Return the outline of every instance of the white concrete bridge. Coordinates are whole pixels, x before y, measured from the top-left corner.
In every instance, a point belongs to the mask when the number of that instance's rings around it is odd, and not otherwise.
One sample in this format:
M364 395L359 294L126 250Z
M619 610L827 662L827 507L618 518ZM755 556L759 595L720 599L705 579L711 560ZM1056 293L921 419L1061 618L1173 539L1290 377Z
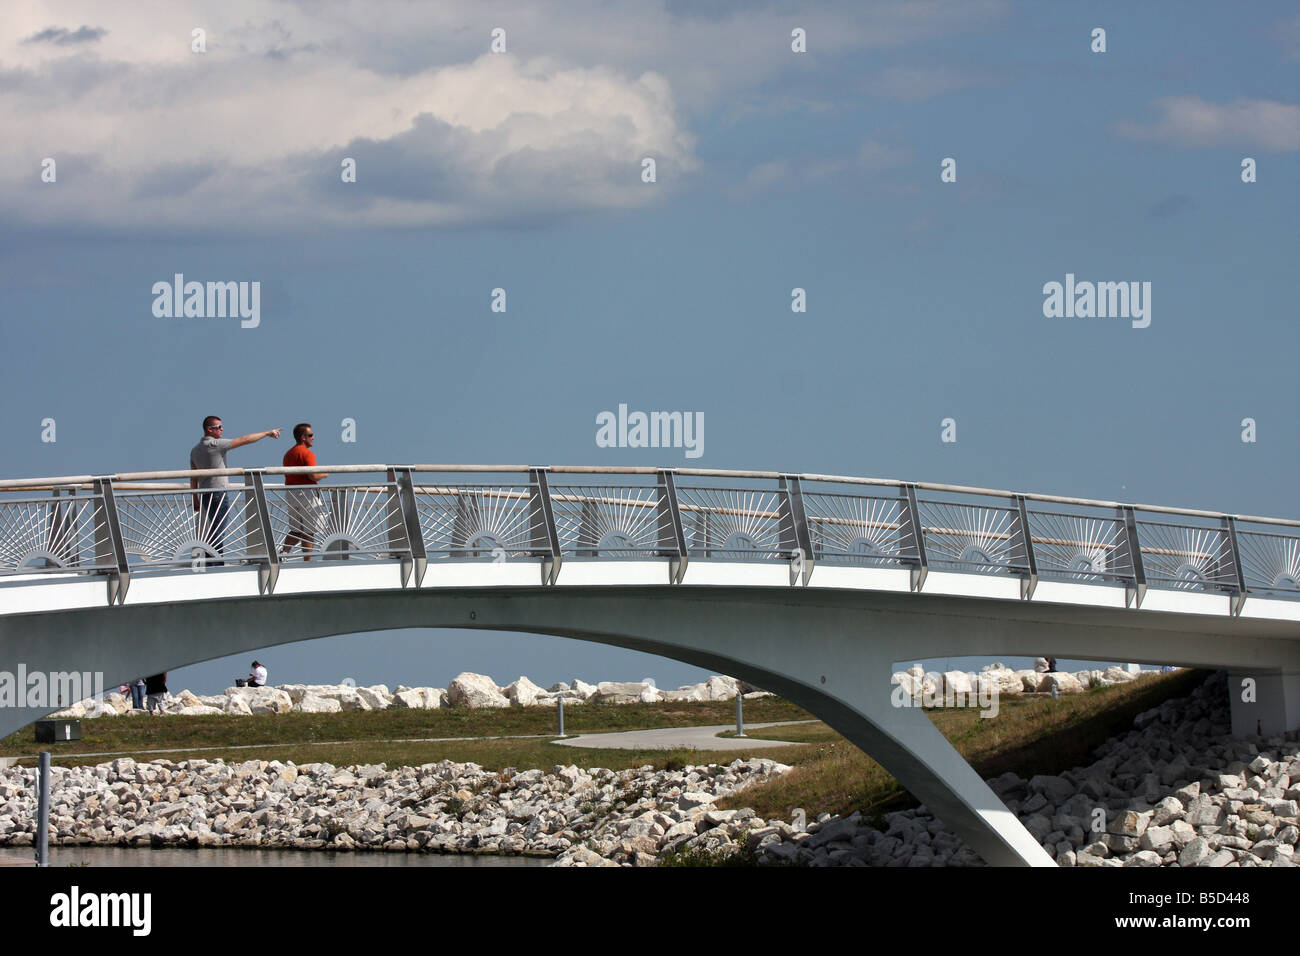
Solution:
M919 709L892 706L890 677L896 663L949 656L1050 656L1223 668L1254 683L1254 700L1232 699L1233 732L1270 734L1300 727L1300 522L881 479L693 469L366 465L167 472L0 481L0 671L101 672L107 684L227 655L320 637L398 628L476 628L556 635L645 651L733 675L798 702L873 756L991 864L1052 865L1050 858ZM0 707L0 736L58 708ZM187 479L219 475L243 480L225 492L191 491ZM315 490L281 484L282 476L315 471L333 476Z

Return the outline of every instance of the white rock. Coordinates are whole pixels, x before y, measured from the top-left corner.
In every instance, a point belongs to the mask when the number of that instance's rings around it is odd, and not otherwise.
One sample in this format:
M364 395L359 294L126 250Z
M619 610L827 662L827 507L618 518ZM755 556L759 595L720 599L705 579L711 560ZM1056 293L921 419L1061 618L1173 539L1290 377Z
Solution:
M709 700L731 700L738 694L738 683L734 678L714 675L710 677L704 682L706 692Z
M917 700L921 695L923 676L918 677L909 671L894 672L891 679L891 694L895 693L892 689L894 687L901 687L905 703L907 699Z
M339 712L343 709L340 701L336 699L320 697L313 694L306 694L300 700L296 708L299 712L308 713L324 713Z
M273 686L260 687L228 688L226 694L228 698L240 698L245 701L251 714L288 713L293 710L292 700L288 694Z
M505 695L510 702L518 706L531 706L537 703L538 696L544 693L541 687L537 685L525 676L521 676L505 688Z
M941 686L939 692L947 702L950 698L957 700L969 700L976 691L976 686L971 674L955 670L943 673Z
M387 710L392 704L392 695L385 685L374 685L369 687L357 687L357 694L367 705L369 710Z
M451 705L475 708L508 708L511 704L510 700L503 695L497 685L487 676L464 671L449 684L447 694Z
M663 699L671 701L703 701L708 699L704 683L692 685L684 685L676 690L663 693Z
M595 699L601 702L617 704L639 702L646 685L641 682L615 682L603 681L598 684Z
M1044 675L1039 687L1040 692L1052 692L1053 686L1057 688L1059 694L1067 694L1080 693L1083 689L1075 675L1063 672L1052 672Z
M225 713L222 709L201 704L197 704L192 706L183 707L175 713L186 716L213 715L217 715Z
M423 690L409 689L399 689L393 694L392 708L397 709L425 709L425 694Z

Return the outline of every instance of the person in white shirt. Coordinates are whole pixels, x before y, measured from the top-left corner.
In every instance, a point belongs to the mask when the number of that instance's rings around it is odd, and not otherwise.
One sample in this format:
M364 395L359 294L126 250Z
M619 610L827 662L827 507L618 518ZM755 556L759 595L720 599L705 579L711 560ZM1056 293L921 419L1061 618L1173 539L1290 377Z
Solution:
M268 674L267 668L255 660L252 664L252 669L249 675L248 686L253 687L260 687L266 685Z

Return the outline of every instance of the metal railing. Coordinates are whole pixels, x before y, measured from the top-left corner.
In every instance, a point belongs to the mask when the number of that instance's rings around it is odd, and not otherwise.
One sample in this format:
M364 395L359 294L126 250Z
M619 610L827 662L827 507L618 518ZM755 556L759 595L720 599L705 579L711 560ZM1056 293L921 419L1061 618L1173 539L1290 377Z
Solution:
M1300 599L1300 525L1298 521L924 483L819 475L677 469L551 466L359 465L161 472L0 481L0 580L20 575L97 575L108 579L110 604L123 602L132 574L256 566L262 593L273 593L281 566L314 562L395 560L402 587L423 581L429 562L538 560L545 584L555 584L564 560L668 560L671 582L681 583L689 561L790 561L792 584L809 582L814 565L908 569L913 590L922 590L931 570L1018 577L1022 598L1031 599L1040 579L1125 588L1127 604L1140 607L1147 587L1226 595L1235 614L1249 595ZM242 483L222 489L189 489L188 478L241 477ZM280 478L328 470L333 480L316 486L280 484Z

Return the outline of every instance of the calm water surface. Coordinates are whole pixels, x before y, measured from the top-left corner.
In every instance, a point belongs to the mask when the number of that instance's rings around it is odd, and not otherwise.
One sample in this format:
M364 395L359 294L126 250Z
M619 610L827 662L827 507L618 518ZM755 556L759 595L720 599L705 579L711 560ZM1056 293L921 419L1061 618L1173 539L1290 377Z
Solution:
M401 853L386 852L344 853L311 851L216 848L168 848L51 846L50 851L50 866L159 867L229 867L234 866L353 867L544 867L552 861L548 858L508 856ZM0 864L9 859L32 860L33 852L30 847L0 848Z

